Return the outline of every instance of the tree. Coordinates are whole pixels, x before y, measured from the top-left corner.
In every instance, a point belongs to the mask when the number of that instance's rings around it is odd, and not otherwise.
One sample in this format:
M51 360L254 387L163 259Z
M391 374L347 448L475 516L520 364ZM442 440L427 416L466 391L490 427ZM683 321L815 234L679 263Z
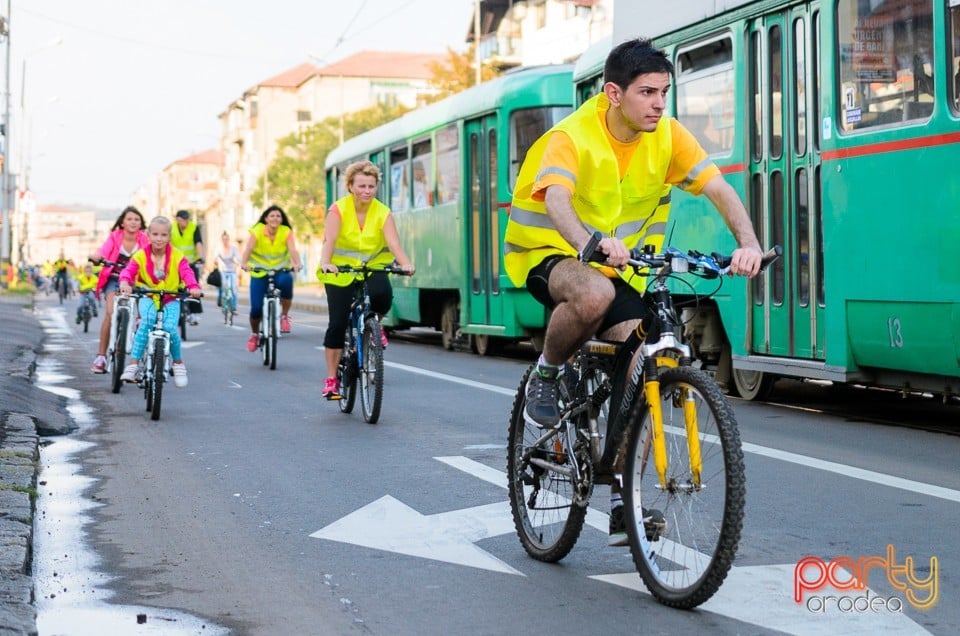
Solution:
M475 55L475 44L463 53L459 53L447 47L447 59L442 63L431 63L429 69L433 75L429 84L436 90L435 94L427 99L427 103L432 103L467 89L476 84ZM484 63L481 67L481 81L485 82L496 77L500 74L495 68L488 63Z
M325 179L324 168L327 155L339 145L340 117L332 117L278 140L277 154L266 173L266 188L262 180L251 194L251 200L258 209L266 208L267 201L278 203L288 215L298 234L318 236L322 234L326 207ZM401 106L378 106L343 115L344 139L348 139L401 116L407 109Z

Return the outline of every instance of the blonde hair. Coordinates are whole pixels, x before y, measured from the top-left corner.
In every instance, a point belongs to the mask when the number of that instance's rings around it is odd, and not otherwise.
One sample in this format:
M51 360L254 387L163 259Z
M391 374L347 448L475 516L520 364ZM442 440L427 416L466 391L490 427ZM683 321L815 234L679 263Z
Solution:
M148 230L153 224L159 224L165 226L169 233L172 227L172 223L167 217L161 216L155 216L149 223L147 227Z
M381 179L381 171L376 165L369 161L359 161L348 165L345 171L345 182L348 188L352 185L355 178L358 174L374 177L378 185Z

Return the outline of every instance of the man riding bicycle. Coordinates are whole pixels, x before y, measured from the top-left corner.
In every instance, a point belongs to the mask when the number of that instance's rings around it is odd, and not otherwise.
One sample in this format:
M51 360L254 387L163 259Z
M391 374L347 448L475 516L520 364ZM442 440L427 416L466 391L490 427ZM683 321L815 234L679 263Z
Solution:
M63 289L63 296L69 296L71 288L69 277L70 262L62 255L54 262L54 289Z
M674 68L667 56L647 39L637 39L617 45L606 58L603 90L539 138L528 152L518 176L504 242L506 272L516 286L526 285L532 296L551 310L542 353L526 387L525 420L544 429L560 425L558 382L565 362L592 336L623 342L648 312L630 284L642 291L646 279L631 279L632 271L625 268L631 248L651 244L659 251L669 219L671 189L675 186L695 195L705 194L723 217L739 246L732 254L731 273L753 277L760 269L762 250L742 202L692 134L675 119L663 117ZM618 480L611 486L610 545L626 545ZM603 237L597 249L607 256L605 265L583 265L576 256L597 230Z
M181 252L188 261L196 279L201 281L200 268L204 258L204 246L202 240L202 233L198 224L192 220L189 210L181 209L175 214L175 222L172 226L170 242L173 247ZM183 306L190 325L198 325L197 314L202 313L202 306L199 300L190 299L184 302Z

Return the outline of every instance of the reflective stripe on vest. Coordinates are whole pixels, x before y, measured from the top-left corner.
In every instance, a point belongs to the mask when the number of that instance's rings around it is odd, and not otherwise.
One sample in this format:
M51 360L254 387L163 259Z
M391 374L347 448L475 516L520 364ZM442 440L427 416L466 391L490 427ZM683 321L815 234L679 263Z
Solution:
M287 244L287 239L291 230L288 226L282 225L278 226L276 235L272 241L265 235L266 226L262 223L257 223L249 230L257 239L248 260L248 265L271 269L276 269L290 266L290 255ZM250 277L259 278L266 276L266 272L250 272Z
M641 135L622 181L617 181L618 164L601 121L609 107L609 102L603 93L592 98L536 141L529 151L518 176L505 236L505 270L516 286L524 286L528 272L550 254L576 255L576 249L562 237L546 214L545 203L531 199L533 185L544 174L538 174L549 136L556 131L566 132L576 148L579 166L571 202L581 222L588 231L619 238L630 248L643 244L653 244L659 249L662 243L670 208L671 186L664 183L672 154L670 120L662 118L655 132ZM624 273L628 280L632 272Z
M384 225L390 213L390 208L376 198L372 199L365 217L363 228L360 228L352 194L335 202L340 213L341 226L330 262L338 266L347 265L358 266L364 263L371 265L389 265L395 259L387 246L383 231ZM342 287L354 282L358 276L354 274L339 274L323 273L321 265L317 270L317 277L322 283Z

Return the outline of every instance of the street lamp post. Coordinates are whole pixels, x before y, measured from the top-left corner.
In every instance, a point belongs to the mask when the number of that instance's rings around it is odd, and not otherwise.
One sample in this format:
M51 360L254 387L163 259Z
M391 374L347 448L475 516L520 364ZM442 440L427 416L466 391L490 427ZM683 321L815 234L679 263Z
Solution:
M0 211L2 211L2 226L0 226L0 266L3 270L0 274L0 287L7 287L7 281L6 271L10 263L11 229L11 195L9 165L10 98L10 41L9 26L11 10L11 0L8 0L6 15L0 19L0 34L4 39L6 47L5 58L5 101L2 132L2 151L0 173Z

